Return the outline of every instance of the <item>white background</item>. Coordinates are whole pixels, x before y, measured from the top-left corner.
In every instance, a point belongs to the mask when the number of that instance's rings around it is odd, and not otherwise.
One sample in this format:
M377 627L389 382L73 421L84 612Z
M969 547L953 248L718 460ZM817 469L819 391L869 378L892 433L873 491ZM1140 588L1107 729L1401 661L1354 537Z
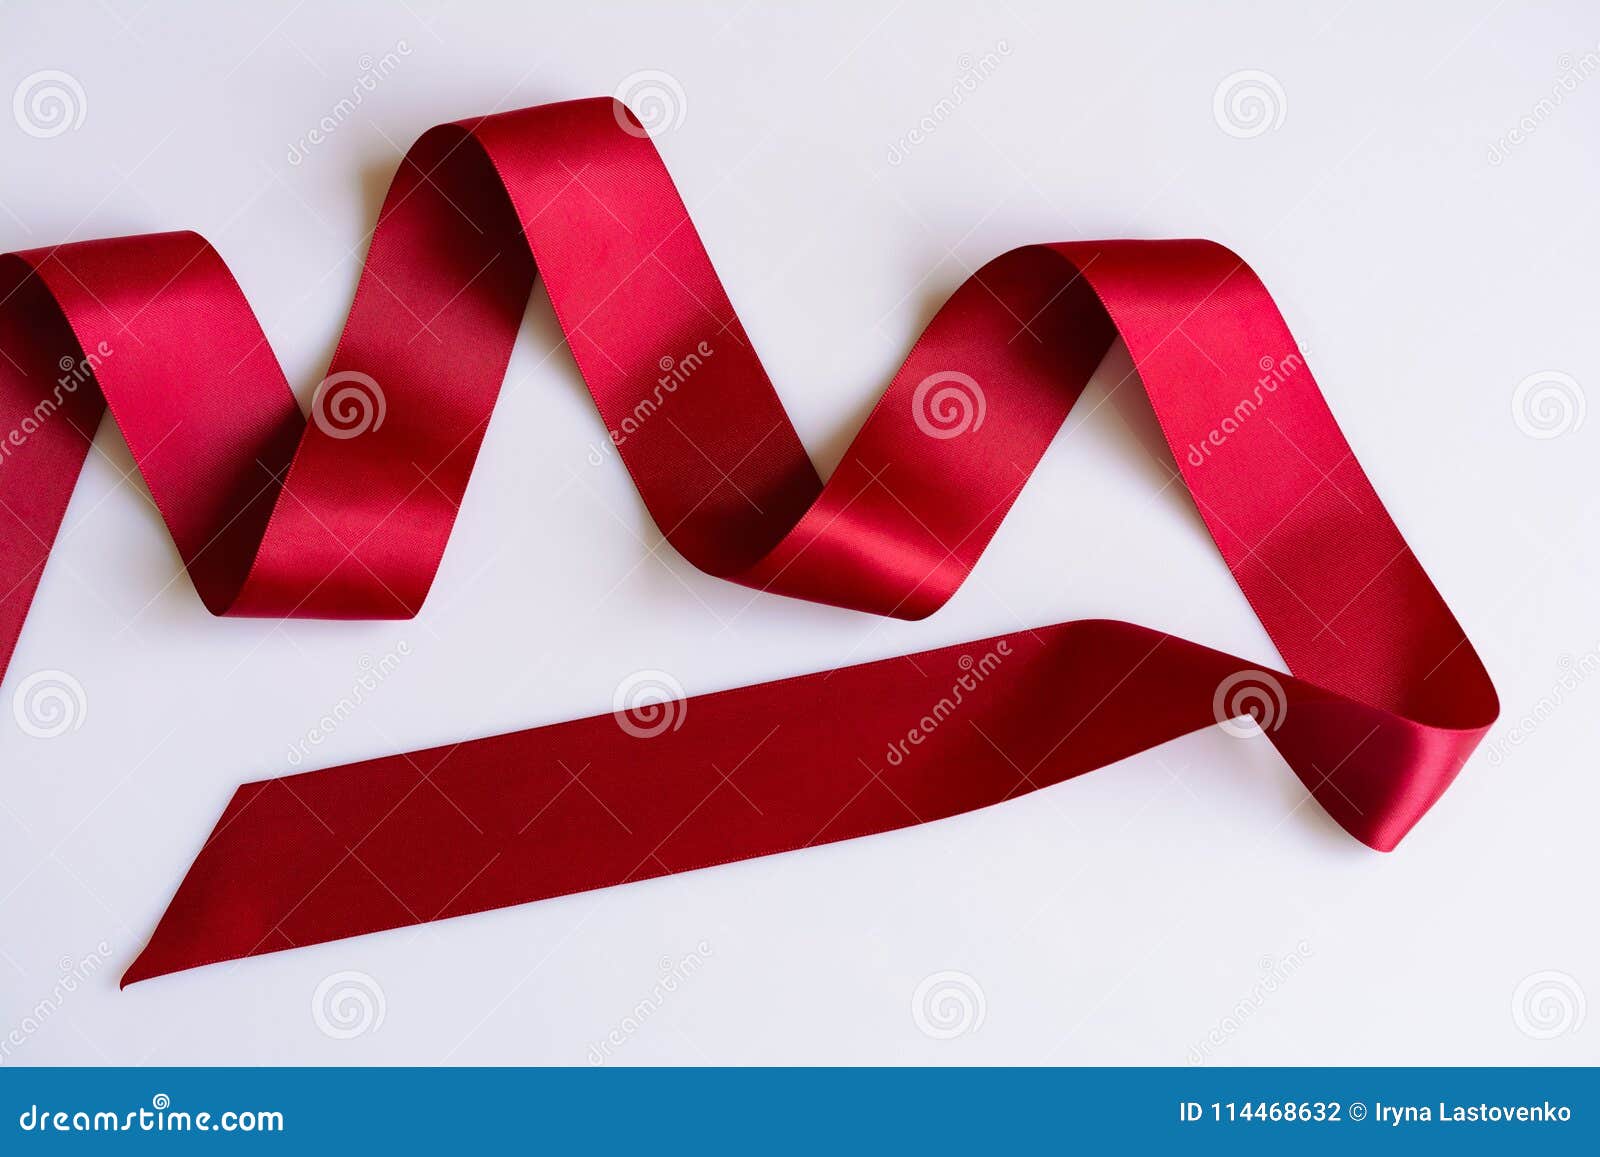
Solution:
M883 837L193 971L117 992L114 979L138 951L236 783L289 770L288 748L403 639L412 653L314 757L323 765L596 713L628 672L659 667L695 693L1084 616L1123 617L1274 664L1277 658L1166 468L1136 388L1099 405L1126 358L1115 352L963 591L932 620L910 625L763 596L699 575L664 547L616 460L590 465L600 424L538 290L432 597L414 623L214 621L199 604L113 426L102 427L0 697L0 1025L5 1062L588 1063L591 1048L650 998L664 959L702 950L705 964L611 1052L610 1062L1182 1063L1221 1025L1206 1063L1597 1063L1600 967L1597 739L1600 547L1596 517L1600 413L1556 438L1531 438L1513 416L1513 391L1528 375L1558 370L1600 391L1597 305L1600 78L1535 111L1600 39L1592 3L1275 4L858 1L830 6L466 3L182 5L109 0L0 7L0 96L40 69L66 70L85 94L81 126L40 140L0 113L0 250L187 226L205 233L238 275L304 402L331 354L381 195L404 147L432 123L613 90L641 69L668 71L684 92L684 122L657 142L817 464L828 471L931 312L978 263L1020 242L1125 236L1210 236L1245 254L1276 296L1360 459L1496 677L1506 716L1454 787L1395 855L1368 852L1327 821L1265 742L1210 730L991 811ZM70 671L87 692L82 728L48 741L22 734L10 717L18 680L40 668ZM1219 83L1246 68L1268 71L1282 89L1283 123L1247 140L1224 133L1212 110ZM384 1018L349 1040L325 1035L311 1009L320 981L352 969L382 991ZM965 972L985 1011L952 1040L930 1038L911 1013L919 982L945 969ZM400 66L299 166L287 152L401 41ZM988 52L1001 62L899 165L888 154ZM108 958L89 983L58 997L62 960L99 952ZM1519 983L1549 970L1551 1003L1514 1010ZM1497 165L1490 151L1524 117L1534 130ZM1263 1000L1259 982L1291 955L1300 965Z

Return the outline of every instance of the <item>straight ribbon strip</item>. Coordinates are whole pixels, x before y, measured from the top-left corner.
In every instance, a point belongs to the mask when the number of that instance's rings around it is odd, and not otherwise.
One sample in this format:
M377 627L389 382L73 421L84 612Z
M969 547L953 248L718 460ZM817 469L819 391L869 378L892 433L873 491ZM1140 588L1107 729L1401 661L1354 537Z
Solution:
M1356 463L1275 305L1251 269L1224 247L1203 240L1074 242L1017 248L984 265L939 310L826 485L800 444L650 139L620 103L597 98L434 127L409 150L387 194L341 341L306 421L239 287L211 245L189 232L83 242L0 257L0 424L11 430L0 469L0 661L8 661L103 408L112 411L206 607L218 615L390 619L416 615L431 585L483 436L537 270L586 383L658 528L699 570L760 590L911 620L936 611L962 583L1115 337L1123 338L1201 517L1293 676L1125 622L1085 621L661 705L651 721L608 715L239 787L124 983L191 967L889 830L1001 802L1249 712L1331 817L1370 847L1391 850L1445 790L1498 712L1481 662ZM672 369L691 354L699 360L680 385Z

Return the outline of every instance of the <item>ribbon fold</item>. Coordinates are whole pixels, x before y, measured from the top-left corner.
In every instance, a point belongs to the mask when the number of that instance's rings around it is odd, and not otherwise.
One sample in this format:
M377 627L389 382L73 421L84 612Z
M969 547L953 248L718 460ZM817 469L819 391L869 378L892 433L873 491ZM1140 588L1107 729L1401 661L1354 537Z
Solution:
M203 602L216 615L390 619L418 613L442 557L537 271L580 371L648 510L668 542L701 571L764 591L910 620L935 612L963 582L1113 340L1125 341L1186 486L1224 559L1294 676L1125 622L1083 621L661 705L646 725L625 712L245 785L233 797L124 984L181 969L877 832L998 803L1248 712L1330 816L1366 845L1391 850L1448 786L1499 710L1488 674L1355 460L1282 318L1255 274L1225 247L1203 240L1073 242L1022 247L989 261L940 308L827 483L818 477L759 362L651 140L618 102L572 101L441 126L424 133L403 160L385 199L341 342L306 420L237 284L211 245L191 232L97 240L0 256L0 531L0 662L7 664L103 409L117 421Z

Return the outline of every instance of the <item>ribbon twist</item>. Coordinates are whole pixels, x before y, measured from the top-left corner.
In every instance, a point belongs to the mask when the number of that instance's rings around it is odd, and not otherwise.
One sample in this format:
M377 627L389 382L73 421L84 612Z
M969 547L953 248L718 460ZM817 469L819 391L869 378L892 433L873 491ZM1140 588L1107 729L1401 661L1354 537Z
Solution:
M756 589L909 620L937 611L967 576L1111 343L1124 340L1187 486L1227 565L1294 674L1263 671L1241 659L1129 623L1086 620L666 705L667 725L622 726L610 715L241 786L124 983L185 968L877 832L983 807L1088 771L1188 732L1250 713L1328 814L1363 843L1391 850L1447 787L1498 712L1489 676L1351 453L1281 316L1255 274L1225 247L1203 240L1078 242L1024 246L989 261L942 306L825 485L806 456L650 139L623 106L604 98L556 104L436 127L413 145L389 188L331 371L304 418L244 297L216 251L192 232L105 239L0 257L0 453L0 663L8 661L103 408L117 421L205 606L218 615L389 619L417 614L434 579L538 271L575 359L650 513L671 545L700 570Z

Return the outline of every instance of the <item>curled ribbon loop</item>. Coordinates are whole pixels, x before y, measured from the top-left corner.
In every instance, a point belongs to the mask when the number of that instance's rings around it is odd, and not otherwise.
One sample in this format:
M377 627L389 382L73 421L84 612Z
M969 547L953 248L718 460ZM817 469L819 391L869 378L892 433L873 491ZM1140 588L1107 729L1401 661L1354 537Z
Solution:
M0 661L8 660L103 407L117 421L205 606L218 615L384 619L417 614L439 566L537 271L586 383L658 528L701 571L765 591L911 620L937 611L964 580L1113 340L1124 340L1201 517L1293 676L1125 622L1085 621L666 704L627 727L626 712L247 785L237 791L126 982L194 966L900 827L1003 801L1212 724L1263 731L1331 817L1369 846L1392 849L1447 787L1498 712L1488 674L1354 459L1278 310L1253 272L1225 247L1203 240L1074 242L1020 247L985 264L939 310L828 482L819 479L761 366L649 136L620 104L604 98L545 106L433 128L410 149L388 190L340 345L304 419L244 297L214 249L192 232L91 241L0 257L0 421L13 431L2 451Z

